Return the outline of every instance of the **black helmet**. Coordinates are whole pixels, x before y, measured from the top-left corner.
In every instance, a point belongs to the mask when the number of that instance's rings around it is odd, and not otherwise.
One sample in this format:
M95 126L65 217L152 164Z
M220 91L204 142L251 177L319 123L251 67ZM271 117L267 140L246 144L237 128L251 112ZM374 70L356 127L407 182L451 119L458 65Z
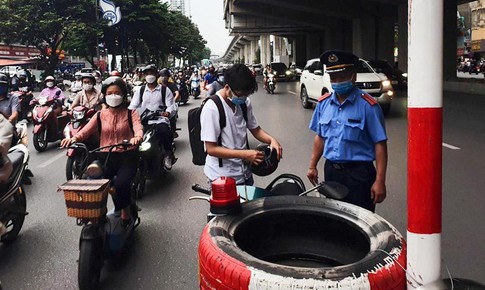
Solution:
M1 73L0 74L0 84L8 84L8 78L5 74Z
M112 85L116 85L120 87L123 93L123 97L126 98L127 96L127 89L126 84L123 80L122 78L115 76L110 76L103 82L101 91L103 95L107 96L106 95L107 88Z
M87 78L91 80L92 80L92 81L94 85L96 83L96 79L94 75L95 74L89 73L82 73L81 76L81 80L85 80L83 79Z
M144 74L147 71L151 70L155 72L156 74L158 71L158 70L155 64L150 64L146 66L145 66L142 71L143 71Z
M170 71L167 69L165 68L161 70L160 73L161 76L170 77L171 75Z
M275 149L270 148L270 146L266 144L262 144L255 148L255 149L263 152L265 156L264 157L263 161L257 165L250 164L250 168L251 172L259 176L266 176L272 173L277 169L279 161L278 161L277 157L277 153Z

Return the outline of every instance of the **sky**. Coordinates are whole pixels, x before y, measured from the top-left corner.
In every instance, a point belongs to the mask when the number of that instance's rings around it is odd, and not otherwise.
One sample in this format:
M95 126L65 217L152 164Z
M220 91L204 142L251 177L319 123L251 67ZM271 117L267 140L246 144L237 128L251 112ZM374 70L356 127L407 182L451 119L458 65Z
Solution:
M190 9L192 20L198 27L201 34L207 42L206 46L208 46L211 50L212 54L216 54L220 56L223 56L232 38L229 34L229 31L225 27L225 23L223 19L223 0L185 0L186 10L189 11L189 1L190 3Z

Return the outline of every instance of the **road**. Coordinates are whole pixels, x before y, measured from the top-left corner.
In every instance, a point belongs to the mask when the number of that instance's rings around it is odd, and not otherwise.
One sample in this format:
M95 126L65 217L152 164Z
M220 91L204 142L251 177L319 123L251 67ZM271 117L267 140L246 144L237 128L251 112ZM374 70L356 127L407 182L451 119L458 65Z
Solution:
M101 284L104 289L197 289L197 252L198 238L205 224L208 204L202 201L188 201L189 197L196 194L189 189L192 183L205 183L203 168L192 164L187 132L187 111L198 105L200 100L192 100L180 109L179 127L183 129L176 141L178 161L170 172L156 181L149 181L147 185L147 195L138 203L141 208L141 224L136 232L135 245L122 265L107 264L103 271ZM444 124L443 171L443 233L442 242L443 274L446 266L454 277L470 278L485 284L485 267L485 228L482 223L485 218L483 189L485 184L483 159L485 161L485 124L483 117L485 99L478 96L445 94L444 101ZM77 273L78 241L81 228L77 226L74 219L67 217L62 192L56 192L56 187L65 181L65 152L57 149L58 143L50 146L46 152L38 154L30 143L31 154L30 167L34 174L33 185L26 187L29 213L26 219L18 240L10 245L0 245L0 279L5 289L77 289ZM252 97L255 113L263 128L279 139L284 149L284 157L273 177L285 172L294 173L304 178L307 170L314 135L307 129L313 110L303 109L299 102L298 83L278 83L275 95L267 95L262 89ZM377 212L392 223L402 234L406 234L407 210L406 206L407 160L407 98L403 92L395 97L390 114L385 120L388 134L389 160L387 183L388 196L384 203L377 207ZM255 184L265 186L271 181L271 177L255 177ZM257 145L256 141L249 139L252 146Z

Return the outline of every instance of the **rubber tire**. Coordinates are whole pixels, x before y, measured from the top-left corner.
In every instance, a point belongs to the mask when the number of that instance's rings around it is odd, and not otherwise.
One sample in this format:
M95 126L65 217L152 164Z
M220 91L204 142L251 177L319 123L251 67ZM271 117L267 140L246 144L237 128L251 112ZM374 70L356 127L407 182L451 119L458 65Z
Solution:
M20 186L13 198L18 208L18 213L12 213L10 218L5 222L12 220L13 228L8 232L1 237L0 241L3 243L9 243L14 241L17 237L23 225L25 219L26 211L26 196L24 190Z
M46 134L47 130L47 128L44 128L44 130L35 134L33 134L33 144L35 149L39 152L43 152L47 149L48 143ZM43 135L44 141L39 143L39 138L42 138Z
M143 164L143 160L141 164L140 164L134 179L132 186L132 192L134 200L138 200L142 198L144 196L146 184L146 177L144 173L145 164Z
M79 179L80 179L79 173L75 178L74 177L73 170L74 166L78 166L76 164L85 157L83 156L76 155L74 156L70 156L67 158L66 165L66 177L67 181L74 179Z
M308 94L305 86L302 86L301 91L301 96L300 96L303 108L308 109L312 107L312 103L310 101L309 103Z
M406 246L403 238L394 227L376 214L351 204L323 198L311 197L279 196L259 199L242 204L242 213L214 218L203 231L199 245L199 273L200 289L252 289L251 286L257 286L261 289L277 289L282 285L290 285L296 289L355 289L370 284L370 289L406 289L406 274L401 266L406 267ZM343 265L324 267L308 267L288 266L265 261L253 255L253 250L265 256L280 250L280 256L291 251L287 244L292 244L305 249L305 255L310 243L300 246L305 242L313 242L314 249L319 248L325 253L326 247L312 240L312 234L307 235L308 240L299 236L297 231L293 237L289 233L294 229L298 229L299 224L291 228L285 221L285 214L289 214L286 219L293 218L292 214L308 215L307 221L314 217L325 218L337 221L336 225L344 224L353 230L361 240L370 243L368 248L363 247L362 258ZM327 253L339 255L346 256L351 246L340 246L340 241L333 241ZM283 243L278 244L269 233L274 230L266 220L288 229L288 233L281 234L276 238L282 238ZM335 235L348 236L347 228L337 229L333 232L320 232L324 236L328 236L330 241ZM261 232L252 231L249 225L256 225ZM301 226L306 227L305 220L301 219ZM316 223L319 227L321 223L317 219ZM346 238L341 244L348 243Z
M101 247L101 243L97 240L92 239L88 240L80 240L80 248L78 266L78 285L80 290L85 290L98 289L102 264Z

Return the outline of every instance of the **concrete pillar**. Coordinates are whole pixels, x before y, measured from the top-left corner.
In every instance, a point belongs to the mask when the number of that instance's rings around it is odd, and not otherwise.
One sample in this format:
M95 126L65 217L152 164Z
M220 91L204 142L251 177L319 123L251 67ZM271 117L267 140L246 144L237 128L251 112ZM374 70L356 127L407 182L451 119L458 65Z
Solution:
M320 31L309 34L311 33L306 34L306 55L307 59L318 58L322 53L325 50L324 45L324 31Z
M408 8L407 4L401 4L398 8L398 48L398 68L406 73L408 70ZM456 22L455 25L456 28Z
M394 17L382 17L378 19L378 25L376 26L377 32L376 59L382 59L387 60L391 65L394 64L394 27L396 20Z
M457 6L457 0L448 0L444 2L444 27L443 34L444 32L443 43L443 76L445 81L447 80L456 79L457 46L457 28L456 24Z
M296 37L295 35L294 46L294 58L297 65L298 66L303 67L306 63L308 59L306 55L306 36L304 35L297 35Z
M353 21L353 48L352 50L354 54L364 59L376 59L376 18L370 16L365 18L355 19Z
M244 47L245 55L245 63L250 64L252 63L250 59L250 51L251 47L250 46L250 42L249 42L245 44L245 49Z
M246 62L245 55L245 45L243 44L241 44L240 51L240 57L241 61L239 61L243 64L247 63Z
M256 59L256 53L258 46L257 40L252 39L250 42L249 47L249 63L251 64L255 63Z
M269 64L271 61L270 56L271 58L270 51L270 35L268 34L262 34L260 38L261 42L261 49L260 47L261 53L261 63L264 65Z

